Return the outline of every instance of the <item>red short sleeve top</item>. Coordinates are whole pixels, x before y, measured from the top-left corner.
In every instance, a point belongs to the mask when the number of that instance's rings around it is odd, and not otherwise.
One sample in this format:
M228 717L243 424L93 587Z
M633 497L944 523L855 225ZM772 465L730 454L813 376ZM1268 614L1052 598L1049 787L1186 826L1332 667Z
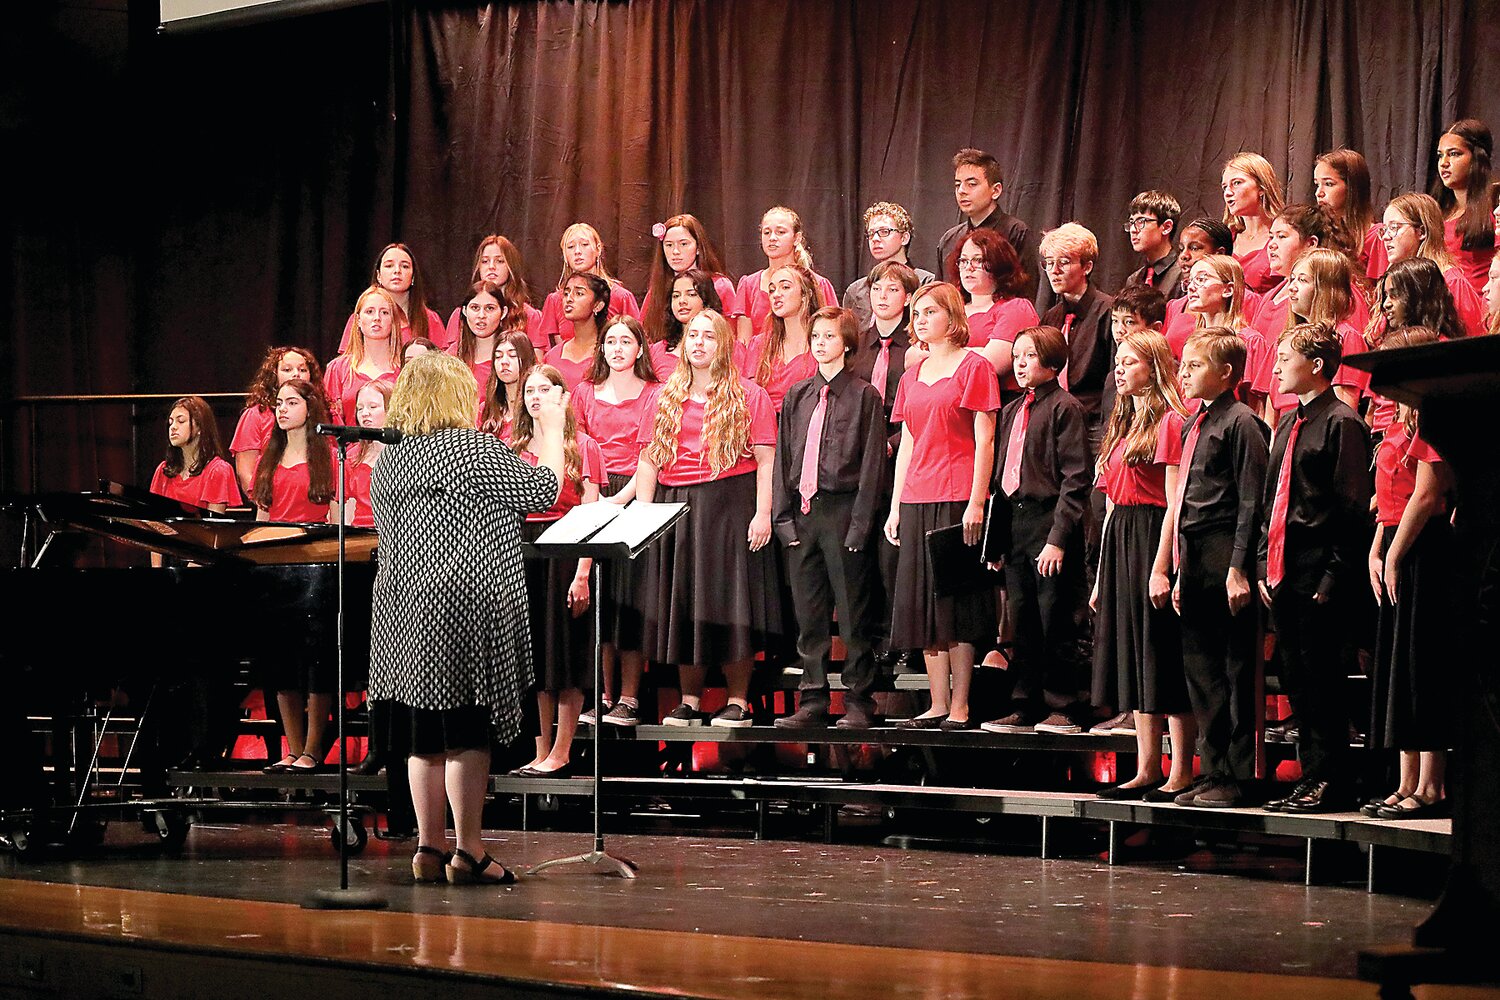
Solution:
M691 399L684 400L676 450L673 460L658 471L658 482L665 486L687 486L757 471L757 465L752 449L757 446L774 446L776 442L776 414L766 391L754 382L741 378L739 384L745 395L749 422L749 440L746 450L735 464L717 475L713 473L705 450L704 435L705 404ZM654 431L654 421L643 421L638 442L644 447L649 447Z
M222 458L214 457L204 468L200 474L185 478L178 476L167 477L164 462L160 463L154 473L150 487L150 492L199 507L205 507L214 503L233 505L240 503L240 493L232 466Z
M900 503L932 503L970 500L973 484L975 454L974 413L997 411L1000 407L999 386L992 367L978 354L966 352L954 373L928 386L919 379L928 358L903 372L890 420L904 423L914 440Z
M1166 467L1179 465L1181 460L1183 417L1174 411L1169 411L1158 427L1156 452L1152 460L1135 465L1128 465L1124 459L1125 441L1116 443L1099 477L1098 485L1113 503L1120 506L1148 506L1167 507L1166 482Z
M1396 422L1391 424L1376 451L1375 493L1378 523L1384 526L1397 526L1415 490L1417 466L1419 462L1437 463L1442 461L1441 456L1418 436L1411 435L1403 423Z
M232 455L247 451L263 451L275 423L274 413L268 408L256 406L244 408L238 421L229 449Z
M633 475L638 464L642 429L648 425L654 426L660 384L647 383L638 396L625 402L613 403L599 398L595 384L584 382L572 396L572 404L578 423L579 430L597 441L603 454L605 470L610 475Z

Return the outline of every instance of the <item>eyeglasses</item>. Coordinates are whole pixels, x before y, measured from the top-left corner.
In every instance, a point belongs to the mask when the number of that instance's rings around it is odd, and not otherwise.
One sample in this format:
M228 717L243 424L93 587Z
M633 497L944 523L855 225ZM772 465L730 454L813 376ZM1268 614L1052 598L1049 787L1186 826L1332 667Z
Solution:
M898 232L898 230L890 227L881 227L883 228L872 229L867 231L867 238L874 239L887 239Z
M1386 236L1395 237L1399 236L1400 232L1403 228L1419 228L1417 224L1408 222L1397 222L1393 223L1382 223L1375 226L1375 230L1378 237L1385 238Z
M1145 229L1148 225L1159 223L1159 220L1154 217L1134 217L1125 222L1122 227L1124 232L1128 234Z
M985 262L983 257L961 257L957 258L956 264L959 270L977 270L982 268Z
M1052 258L1044 257L1042 259L1043 269L1048 271L1057 270L1065 270L1073 264L1072 258L1064 257Z

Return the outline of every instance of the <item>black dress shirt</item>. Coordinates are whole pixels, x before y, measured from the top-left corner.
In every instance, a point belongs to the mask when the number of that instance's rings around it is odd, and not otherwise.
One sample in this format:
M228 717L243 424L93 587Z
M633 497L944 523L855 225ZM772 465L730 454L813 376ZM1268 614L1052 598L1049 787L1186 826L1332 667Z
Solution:
M1293 455L1285 539L1286 579L1291 580L1296 566L1299 576L1322 569L1315 593L1328 596L1343 577L1353 578L1347 585L1356 585L1364 561L1371 518L1369 503L1373 492L1370 437L1365 423L1329 389L1308 403L1282 414L1271 446L1263 497L1264 525L1260 533L1258 563L1260 578L1264 580L1268 556L1270 519L1287 442L1294 421L1303 417Z
M1259 538L1269 450L1269 428L1256 417L1251 409L1226 391L1196 416L1199 429L1190 467L1183 471L1187 479L1177 528L1184 537L1227 531L1233 534L1233 551L1230 565L1251 576L1255 572L1254 557ZM1183 426L1184 444L1195 421L1189 420Z
M1048 543L1062 547L1080 523L1089 503L1093 480L1086 428L1086 414L1083 406L1054 380L1036 388L1023 442L1018 491L1011 497L1056 502ZM1027 393L1023 390L1021 396L1004 405L996 430L997 453L991 485L994 492L1000 493L1011 430L1025 403Z
M894 456L900 443L901 426L890 421L898 385L905 369L906 352L911 343L907 318L904 314L890 335L890 346L888 370L883 409L886 422L886 440L890 447L890 457ZM847 368L854 376L867 382L872 380L874 364L879 355L881 339L878 329L872 325L863 330L859 347L848 359Z
M1074 318L1068 334L1069 354L1067 391L1077 398L1089 414L1091 422L1098 422L1105 418L1106 384L1113 388L1114 346L1110 316L1114 297L1099 292L1091 284L1075 304L1061 298L1042 318L1042 324L1063 328L1069 314Z
M1151 286L1161 292L1169 301L1185 293L1179 257L1176 253L1170 253L1158 261L1144 266L1132 273L1125 282L1125 287L1146 283L1146 274L1151 271L1153 278Z
M797 540L795 517L800 512L801 498L799 487L810 422L825 384L829 390L818 456L818 493L854 494L855 499L845 545L852 548L862 547L870 540L886 487L887 467L884 443L886 425L879 395L871 384L852 375L847 366L827 382L820 372L793 385L787 392L778 421L778 439L773 481L773 525L778 535L788 544Z
M948 257L963 238L977 228L986 228L998 232L1008 240L1018 255L1022 269L1029 276L1024 290L1018 293L1037 304L1038 310L1042 307L1038 297L1038 280L1040 268L1039 251L1039 238L1026 223L996 207L986 218L976 225L965 219L944 233L938 247L938 263L937 274L944 280L948 280L946 269ZM1049 286L1047 300L1051 298Z

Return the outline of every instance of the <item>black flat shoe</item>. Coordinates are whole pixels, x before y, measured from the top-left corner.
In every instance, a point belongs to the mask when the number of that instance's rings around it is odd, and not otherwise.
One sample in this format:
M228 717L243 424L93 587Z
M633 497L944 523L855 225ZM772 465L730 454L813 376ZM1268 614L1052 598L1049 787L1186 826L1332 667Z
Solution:
M1141 801L1146 803L1159 804L1174 803L1177 796L1188 790L1189 786L1170 791L1166 790L1163 783L1148 791L1142 796Z
M1144 799L1147 794L1160 789L1164 782L1156 782L1128 788L1121 785L1111 786L1100 790L1096 793L1098 798L1113 801L1139 801Z
M1359 807L1359 811L1362 815L1372 818L1379 818L1379 813L1381 809L1396 805L1406 797L1396 793L1382 798L1374 798Z
M312 774L319 772L321 765L319 761L310 754L304 753L297 757L295 761L281 769L283 773ZM310 761L310 764L302 764L304 760Z
M1450 814L1449 803L1446 798L1430 802L1413 795L1407 797L1397 804L1381 807L1376 814L1377 818L1402 820L1409 819L1429 819L1446 817ZM1407 808L1402 805L1408 801L1419 803L1416 807Z
M573 776L573 766L572 761L554 770L542 770L529 766L518 769L516 773L521 777L536 778L569 778Z
M370 754L348 770L351 775L364 776L376 776L386 765L382 755L376 754Z
M894 723L894 728L901 730L934 730L939 729L947 717L945 715L922 718L912 718L898 721Z
M970 731L979 729L978 723L970 719L959 721L948 718L942 720L938 727L941 731L950 732Z
M289 754L278 762L269 765L263 768L262 772L266 774L273 774L285 772L300 758L296 755Z

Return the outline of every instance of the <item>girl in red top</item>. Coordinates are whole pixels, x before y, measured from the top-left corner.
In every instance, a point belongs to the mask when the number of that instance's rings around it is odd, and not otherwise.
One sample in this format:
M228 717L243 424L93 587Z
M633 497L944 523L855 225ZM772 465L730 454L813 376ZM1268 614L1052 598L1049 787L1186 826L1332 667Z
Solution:
M639 316L639 306L633 294L619 281L610 275L605 266L605 246L598 231L588 223L577 222L566 228L560 241L563 261L563 268L556 289L547 295L541 311L540 333L552 344L572 338L572 322L564 314L563 299L567 281L575 275L592 274L603 278L609 286L607 315Z
M275 406L279 387L294 378L309 381L323 394L323 371L312 352L304 347L273 347L268 351L250 385L245 404L230 444L237 480L242 492L248 496L253 493L256 473L261 456L275 423Z
M563 373L569 393L584 381L594 364L597 344L610 313L610 286L606 279L591 273L574 274L566 280L563 292L563 314L571 325L571 337L547 350L544 361Z
M240 493L233 469L225 459L214 415L207 402L199 396L187 396L174 401L168 420L168 447L165 459L156 467L150 487L150 492L219 513L240 502Z
M811 376L816 370L817 364L810 351L811 316L819 307L815 275L805 267L791 264L774 269L769 280L771 318L764 330L753 338L745 352L744 371L766 390L777 413L788 390L793 384Z
M311 432L314 424L330 420L320 389L305 380L293 379L283 384L277 393L275 430L270 435L257 472L252 497L258 508L257 521L329 522L333 517L334 472L331 449ZM336 681L325 651L312 642L316 629L288 641L284 650L279 647L272 678L289 753L277 763L269 766L266 771L316 772L326 750L324 732L331 712Z
M1164 336L1148 330L1128 334L1117 346L1114 376L1116 398L1097 461L1098 481L1107 501L1100 563L1089 605L1095 610L1092 700L1096 706L1134 712L1138 749L1136 774L1128 781L1100 793L1100 797L1168 802L1187 789L1192 780L1196 725L1189 701L1177 617L1170 606L1172 541L1176 528L1168 498L1176 495L1186 411L1178 387L1176 362ZM1160 749L1164 725L1171 734L1172 758L1170 773L1163 781Z
M402 344L416 337L427 337L445 348L451 344L438 314L428 307L424 282L411 250L405 244L393 243L384 247L377 259L370 284L383 288L390 294L398 309L397 324ZM352 313L344 328L339 347L340 354L348 351L357 315Z
M527 334L536 350L546 350L551 343L541 330L541 313L530 304L529 290L524 279L524 263L518 248L506 237L494 233L483 239L476 250L470 283L488 282L500 288L502 309L498 329L502 333L521 331ZM444 349L458 342L460 337L461 307L454 309L447 322Z
M662 338L674 279L695 268L710 274L723 308L721 313L734 324L744 313L733 283L726 273L721 258L700 221L690 214L680 214L654 226L652 232L659 242L659 252L654 255L647 293L642 303L642 321L653 342Z
M510 442L514 422L522 403L522 377L536 365L538 360L534 348L524 331L513 331L499 335L494 352L494 364L484 391L484 397L478 419L478 428L487 433L495 434L506 442Z
M770 541L773 468L776 436L775 413L765 389L741 377L733 361L735 334L727 318L707 309L690 321L683 342L683 360L663 384L655 416L641 427L636 490L640 501L688 502L688 515L646 556L644 650L652 661L678 665L683 702L662 720L673 727L702 724L701 699L707 666L718 665L727 679L728 703L712 720L714 727L743 728L752 724L748 695L755 654L781 637L780 582Z
M1382 219L1381 232L1390 265L1415 257L1424 257L1437 264L1453 298L1460 320L1468 337L1486 333L1483 303L1474 287L1454 259L1441 237L1444 225L1441 211L1437 202L1428 195L1408 192L1389 201ZM1376 285L1374 300L1378 306L1384 294L1383 286Z
M741 277L736 287L736 295L745 313L740 319L738 335L741 342L747 342L766 333L774 311L773 283L777 271L787 265L796 265L806 270L814 283L817 292L810 304L809 315L820 307L839 304L831 281L816 272L800 216L790 208L777 206L767 210L762 217L759 233L762 249L768 261L767 267Z
M1291 294L1283 332L1301 324L1322 323L1334 328L1340 334L1344 359L1369 349L1361 330L1354 322L1353 296L1349 290L1352 277L1352 263L1346 254L1332 249L1316 248L1304 252L1294 265L1289 283ZM1336 396L1359 413L1361 398L1369 395L1370 373L1341 364L1332 382ZM1279 414L1299 405L1295 394L1284 394L1273 387L1268 399L1267 422L1274 425Z
M654 418L660 386L646 349L645 333L638 320L627 316L616 316L603 334L589 378L574 393L571 401L580 431L597 441L603 455L607 480L600 492L614 502L625 506L635 497L635 474L639 460L641 427ZM642 650L643 603L633 561L621 560L607 564L600 601L605 638L605 723L634 726L639 720L639 687L644 665ZM611 696L611 681L617 661L621 672L618 703ZM592 708L580 720L586 724L594 724Z
M1383 346L1388 330L1397 331L1404 327L1421 327L1432 331L1442 339L1455 339L1465 336L1451 293L1437 265L1425 258L1413 257L1391 265L1381 282L1381 310L1365 330L1365 341L1375 347ZM1398 404L1393 400L1375 393L1368 418L1372 432L1384 434L1397 419Z
M1363 807L1365 815L1398 819L1435 817L1446 814L1445 785L1446 748L1452 744L1450 713L1455 687L1449 671L1453 656L1449 615L1455 601L1451 586L1454 550L1447 500L1454 487L1453 477L1442 457L1418 436L1417 414L1405 405L1377 447L1375 487L1377 530L1369 555L1369 580L1379 606L1370 735L1371 746L1401 751L1398 790ZM1384 349L1436 343L1437 332L1416 326L1395 330L1380 347Z
M525 564L532 636L533 684L537 691L540 725L534 760L515 772L526 777L568 777L571 747L580 717L585 690L592 690L594 679L594 634L590 587L591 559L528 559ZM528 515L523 526L523 539L531 543L551 524L580 503L597 502L605 478L604 461L597 442L579 431L571 408L564 421L565 476L556 504L546 512ZM544 363L529 370L523 386L523 405L517 415L512 450L534 465L537 457L528 450L534 436L533 420L556 386L566 387L562 372Z
M1496 247L1492 210L1496 203L1491 187L1492 132L1485 123L1476 119L1463 119L1452 124L1438 140L1437 155L1438 179L1431 190L1444 217L1444 244L1476 293L1482 290Z
M384 443L372 440L359 442L358 449L347 469L345 520L351 527L374 528L373 512L370 503L370 487L372 471L385 447ZM384 428L393 385L384 381L372 381L365 384L357 395L355 413L358 426L366 428Z
M326 369L325 388L334 422L347 425L354 422L356 397L360 389L370 381L378 380L394 384L400 366L400 351L393 338L399 309L390 294L378 286L372 286L360 296L355 308L356 324L348 339L346 351L331 361Z
M1315 198L1318 204L1326 209L1358 249L1358 264L1368 280L1374 281L1384 273L1388 265L1372 203L1370 174L1365 157L1359 152L1345 148L1340 148L1317 157L1314 169Z
M931 709L903 724L907 728L965 730L978 728L968 710L976 644L992 644L996 636L995 602L989 589L939 598L924 539L929 531L962 523L965 544L978 546L993 464L996 411L1000 408L999 386L991 364L966 348L969 332L960 291L944 281L919 288L911 304L912 330L927 352L902 374L890 419L903 425L895 466L892 504L884 529L887 540L899 547L890 644L893 649L922 649L931 690Z
M458 309L459 320L458 339L449 352L469 366L481 391L489 384L497 345L506 308L503 302L503 289L497 284L484 279L470 286L469 293Z
M1282 188L1273 167L1261 154L1246 151L1232 157L1223 168L1221 188L1226 206L1223 221L1234 234L1233 254L1244 270L1246 287L1258 293L1269 291L1277 282L1270 269L1266 248L1271 223L1284 207Z
M945 263L947 281L960 289L969 328L968 349L980 353L1006 382L1007 390L1019 391L1012 370L1013 343L1018 332L1038 325L1039 319L1033 304L1024 294L1029 279L1014 249L1006 238L994 230L979 228L958 245Z
M1191 325L1179 320L1166 335L1170 349L1176 354L1195 330L1222 327L1234 331L1245 341L1247 350L1246 372L1235 394L1254 409L1259 410L1265 392L1253 383L1251 375L1272 353L1267 340L1255 326L1249 324L1244 311L1245 290L1243 272L1237 260L1230 255L1213 255L1197 260L1185 280L1187 311L1183 316L1192 320Z
M676 276L672 281L670 304L664 320L664 326L654 338L650 327L644 327L650 345L649 356L658 379L663 380L674 371L680 360L680 348L686 326L697 314L707 309L723 314L723 307L713 277L706 272L695 268Z

